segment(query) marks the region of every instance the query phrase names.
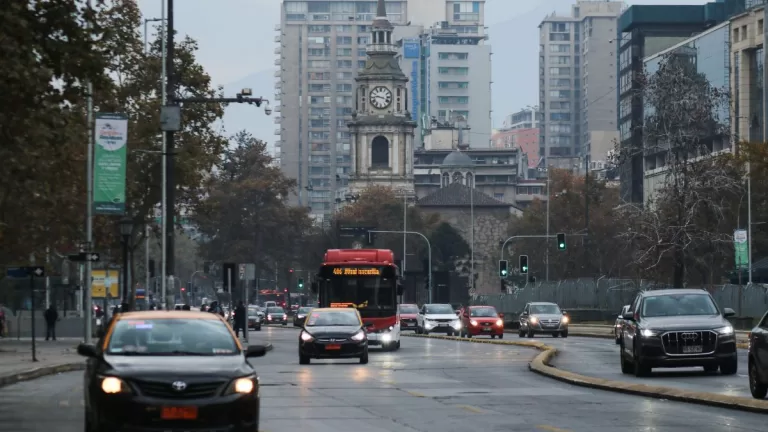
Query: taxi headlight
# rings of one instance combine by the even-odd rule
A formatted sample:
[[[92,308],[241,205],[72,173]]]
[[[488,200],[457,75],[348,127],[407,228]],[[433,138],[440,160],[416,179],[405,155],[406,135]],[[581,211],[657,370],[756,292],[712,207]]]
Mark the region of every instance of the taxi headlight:
[[[350,339],[351,339],[354,341],[361,341],[365,339],[365,332],[362,330],[359,331],[353,335],[352,335]]]
[[[533,324],[537,324],[538,322],[538,318],[534,316],[530,317],[530,323]]]
[[[723,335],[731,335],[735,332],[732,326],[728,325],[717,329],[715,330],[718,334]]]
[[[104,393],[111,394],[126,393],[130,393],[131,391],[130,387],[124,381],[119,378],[115,377],[103,377],[101,383],[101,388]]]
[[[244,377],[233,380],[227,389],[225,393],[226,395],[237,394],[250,394],[258,391],[257,379],[253,376],[247,376],[249,377]]]
[[[569,318],[567,316],[563,316],[561,322],[564,324],[568,324],[569,322]]]
[[[305,342],[310,342],[315,339],[314,338],[312,335],[305,331],[302,331],[301,335],[300,336],[301,340]]]
[[[503,327],[504,323],[503,320],[499,319],[496,321],[496,325],[500,327]]]
[[[471,320],[470,323],[473,326],[477,326],[478,324],[476,320]]]

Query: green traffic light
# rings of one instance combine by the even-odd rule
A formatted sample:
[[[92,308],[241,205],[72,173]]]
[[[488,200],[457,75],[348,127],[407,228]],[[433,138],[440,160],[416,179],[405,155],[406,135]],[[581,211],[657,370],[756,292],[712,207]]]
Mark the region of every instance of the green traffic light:
[[[524,266],[523,269],[524,272],[527,272],[528,268],[527,266]]]
[[[505,269],[501,271],[501,274],[504,276],[508,275],[507,274],[507,270]]]

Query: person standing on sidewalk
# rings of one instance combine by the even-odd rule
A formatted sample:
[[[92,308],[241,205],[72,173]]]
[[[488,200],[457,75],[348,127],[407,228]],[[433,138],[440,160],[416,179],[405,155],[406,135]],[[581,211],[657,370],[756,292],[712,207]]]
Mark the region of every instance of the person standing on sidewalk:
[[[49,305],[51,306],[46,310],[44,314],[44,318],[46,322],[46,342],[51,338],[55,341],[56,340],[55,331],[56,322],[58,321],[58,313],[53,305]]]
[[[234,321],[234,326],[236,337],[239,337],[240,331],[243,330],[243,336],[245,336],[245,325],[247,324],[246,309],[243,302],[239,301],[237,306],[235,310]]]

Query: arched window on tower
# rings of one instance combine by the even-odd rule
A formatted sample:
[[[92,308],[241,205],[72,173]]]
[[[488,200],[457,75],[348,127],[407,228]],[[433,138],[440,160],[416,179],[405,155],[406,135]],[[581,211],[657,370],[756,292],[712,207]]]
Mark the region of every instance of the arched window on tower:
[[[454,172],[453,177],[453,183],[456,183],[463,184],[463,176],[461,172]]]
[[[474,177],[472,173],[467,173],[465,177],[466,180],[465,181],[466,186],[470,188],[474,188]]]
[[[442,187],[446,187],[450,185],[450,177],[449,173],[446,172],[442,174],[442,184],[441,182]]]
[[[383,136],[376,136],[373,140],[371,144],[371,167],[389,167],[389,142],[387,138]]]

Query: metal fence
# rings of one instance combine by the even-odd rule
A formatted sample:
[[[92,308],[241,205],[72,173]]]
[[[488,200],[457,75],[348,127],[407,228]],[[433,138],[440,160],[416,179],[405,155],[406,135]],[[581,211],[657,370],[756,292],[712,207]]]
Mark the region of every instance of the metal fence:
[[[639,291],[670,288],[647,280],[617,279],[601,278],[597,280],[589,279],[570,280],[555,282],[532,283],[524,286],[509,287],[509,293],[494,295],[479,295],[471,300],[472,304],[492,305],[505,314],[519,313],[529,301],[556,302],[561,308],[571,311],[590,311],[590,319],[600,320],[614,318],[624,305],[629,304]],[[729,285],[717,285],[706,288],[721,308],[729,307],[735,310],[738,316],[755,318],[760,317],[768,310],[768,284],[754,284],[749,286]]]

